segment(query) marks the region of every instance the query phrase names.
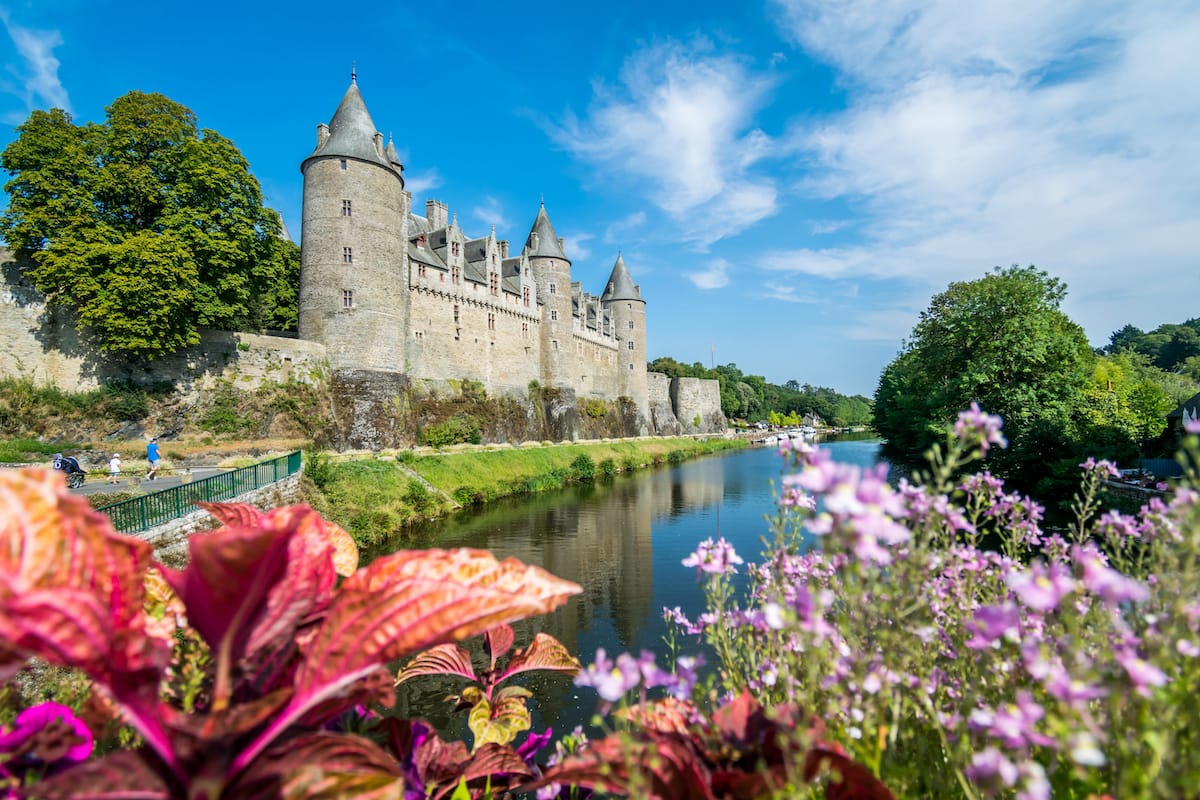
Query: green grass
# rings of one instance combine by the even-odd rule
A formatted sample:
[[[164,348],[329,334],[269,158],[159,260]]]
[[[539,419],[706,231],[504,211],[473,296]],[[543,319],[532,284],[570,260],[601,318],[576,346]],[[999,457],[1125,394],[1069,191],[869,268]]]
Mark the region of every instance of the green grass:
[[[0,463],[35,463],[48,462],[51,456],[58,452],[78,450],[78,445],[63,442],[53,443],[48,443],[29,438],[19,438],[4,441],[0,441]]]
[[[349,531],[361,547],[372,547],[423,516],[437,516],[442,506],[438,498],[411,486],[415,483],[401,470],[396,462],[388,460],[369,460],[331,464],[321,482],[324,503],[329,510],[329,518]]]

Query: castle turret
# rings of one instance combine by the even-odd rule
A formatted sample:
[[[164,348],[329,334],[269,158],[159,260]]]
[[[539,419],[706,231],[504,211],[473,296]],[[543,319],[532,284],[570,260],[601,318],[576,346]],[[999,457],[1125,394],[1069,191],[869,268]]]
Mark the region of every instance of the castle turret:
[[[317,148],[300,165],[304,177],[299,325],[299,337],[325,344],[332,369],[403,372],[405,360],[404,346],[409,304],[406,251],[409,196],[404,192],[403,167],[392,143],[383,144],[352,75],[352,81],[328,126],[318,125]]]
[[[619,343],[618,364],[620,393],[634,400],[644,421],[649,421],[649,412],[647,372],[646,325],[645,302],[641,296],[639,287],[635,285],[620,253],[617,258],[601,299],[602,304],[608,309],[613,318]]]
[[[541,366],[542,382],[548,386],[568,388],[573,387],[577,361],[573,341],[573,324],[571,282],[571,264],[545,210],[544,202],[539,209],[525,246],[525,253],[529,261],[536,286],[536,300],[542,305],[541,342]]]

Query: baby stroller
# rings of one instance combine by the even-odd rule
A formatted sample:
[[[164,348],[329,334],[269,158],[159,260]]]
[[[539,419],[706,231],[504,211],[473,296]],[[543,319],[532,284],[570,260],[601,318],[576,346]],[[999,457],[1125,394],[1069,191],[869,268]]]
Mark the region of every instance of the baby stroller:
[[[76,458],[69,456],[64,456],[60,453],[55,455],[52,467],[66,474],[68,488],[75,489],[80,487],[84,484],[87,472],[81,468]]]

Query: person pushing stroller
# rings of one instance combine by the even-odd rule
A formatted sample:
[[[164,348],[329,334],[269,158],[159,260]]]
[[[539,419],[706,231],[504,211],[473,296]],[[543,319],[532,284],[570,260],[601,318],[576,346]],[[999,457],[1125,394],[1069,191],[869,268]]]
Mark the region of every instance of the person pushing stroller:
[[[77,459],[71,456],[65,456],[61,453],[56,453],[53,460],[52,465],[54,469],[65,473],[68,487],[72,489],[78,488],[83,485],[86,477],[86,471],[82,469]]]

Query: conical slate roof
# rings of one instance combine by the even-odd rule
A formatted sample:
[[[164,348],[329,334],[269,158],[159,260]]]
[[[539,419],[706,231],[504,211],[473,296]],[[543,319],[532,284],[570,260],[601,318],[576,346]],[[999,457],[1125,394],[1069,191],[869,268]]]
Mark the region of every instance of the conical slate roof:
[[[620,253],[616,261],[604,292],[601,298],[602,302],[608,302],[618,300],[632,300],[643,301],[639,291],[633,281]]]
[[[350,157],[383,165],[390,166],[387,159],[380,154],[375,143],[376,128],[365,105],[355,80],[353,80],[329,124],[330,136],[310,157]]]
[[[529,257],[552,257],[569,261],[560,243],[552,224],[549,219],[543,203],[539,210],[532,227],[530,236],[527,238],[526,247]],[[536,234],[536,246],[534,246],[534,234]]]
[[[386,148],[385,153],[390,163],[394,165],[401,165],[401,161],[391,136],[389,136],[388,144]]]

